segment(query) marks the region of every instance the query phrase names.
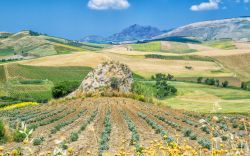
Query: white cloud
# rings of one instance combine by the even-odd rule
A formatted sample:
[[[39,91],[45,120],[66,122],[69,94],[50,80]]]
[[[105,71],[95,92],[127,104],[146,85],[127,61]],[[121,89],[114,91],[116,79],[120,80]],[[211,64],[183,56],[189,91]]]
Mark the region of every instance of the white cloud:
[[[115,9],[127,9],[130,5],[128,1],[129,0],[89,0],[88,5],[89,8],[96,10],[100,10]]]
[[[219,9],[219,2],[220,4],[221,0],[210,0],[207,2],[203,2],[197,5],[190,6],[192,7],[190,9],[193,11],[197,11],[210,10],[214,10]]]

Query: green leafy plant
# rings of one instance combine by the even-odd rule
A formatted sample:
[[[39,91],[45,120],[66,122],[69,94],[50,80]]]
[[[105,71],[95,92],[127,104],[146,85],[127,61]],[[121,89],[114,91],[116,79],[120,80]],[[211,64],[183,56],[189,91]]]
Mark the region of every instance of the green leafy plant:
[[[39,138],[34,138],[32,142],[34,146],[36,146],[41,145],[44,140],[44,138],[42,137],[37,137]]]
[[[77,141],[79,137],[78,134],[79,133],[73,132],[72,132],[70,136],[70,141],[73,142]]]

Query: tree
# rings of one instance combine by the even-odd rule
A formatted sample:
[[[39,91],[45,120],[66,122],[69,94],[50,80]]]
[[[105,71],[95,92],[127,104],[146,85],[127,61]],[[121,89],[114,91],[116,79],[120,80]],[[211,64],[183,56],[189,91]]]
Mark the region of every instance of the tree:
[[[226,88],[227,86],[228,88],[229,82],[228,81],[224,81],[223,83],[222,81],[222,87]]]
[[[197,83],[202,83],[203,77],[198,77],[197,79]]]
[[[170,74],[167,75],[167,80],[171,81],[172,79],[173,81],[174,76]]]
[[[246,82],[241,82],[241,88],[245,90],[249,89],[248,88],[248,86]]]
[[[158,73],[160,74],[156,74],[155,78],[156,82],[156,97],[159,98],[163,98],[170,95],[174,94],[178,91],[177,90],[174,86],[168,85],[167,81],[168,79],[166,75],[164,74]]]
[[[75,90],[79,87],[79,82],[73,81],[64,81],[62,82],[61,82],[56,85],[52,88],[52,94],[54,98],[58,98],[63,97],[69,94]]]
[[[215,85],[215,79],[213,78],[208,78],[205,80],[205,84],[211,85]]]

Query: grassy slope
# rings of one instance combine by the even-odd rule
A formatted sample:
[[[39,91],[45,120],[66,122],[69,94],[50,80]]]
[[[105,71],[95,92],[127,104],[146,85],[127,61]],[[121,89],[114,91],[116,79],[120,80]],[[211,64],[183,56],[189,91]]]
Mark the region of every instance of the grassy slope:
[[[164,42],[158,41],[154,41],[152,42],[145,43],[133,44],[131,45],[133,50],[137,51],[150,52],[161,52],[174,53],[178,54],[189,53],[196,52],[196,50],[194,49],[190,49],[186,43],[176,42],[170,42],[162,41]]]
[[[214,110],[216,112],[226,113],[241,112],[245,113],[250,112],[250,92],[241,90],[226,88],[219,88],[212,86],[197,84],[193,83],[173,82],[170,83],[178,88],[178,96],[174,97],[164,100],[168,105],[174,108],[192,110],[204,112],[210,112]]]
[[[246,53],[246,54],[235,55],[227,56],[220,56],[216,57],[217,60],[224,65],[224,66],[232,71],[237,74],[237,76],[241,78],[242,80],[246,81],[250,81],[250,67],[249,69],[250,63],[250,53]]]
[[[221,49],[228,50],[236,49],[236,47],[233,42],[232,40],[228,40],[224,39],[226,40],[217,40],[205,41],[203,44],[207,46],[209,46],[215,48]]]
[[[219,113],[250,113],[250,92],[238,89],[222,88],[200,84],[183,82],[173,82],[169,82],[169,84],[174,86],[178,89],[178,93],[176,96],[172,96],[161,100],[155,99],[155,100],[172,107],[172,108],[189,110],[190,111],[196,111],[206,113],[210,112]],[[149,97],[156,94],[156,90],[153,86],[154,82],[150,81],[144,81],[143,83],[147,85],[143,88],[145,97]]]
[[[157,41],[153,42],[138,44],[133,44],[131,45],[133,49],[133,50],[137,51],[141,51],[148,52],[159,51],[157,52],[161,51],[161,42]]]

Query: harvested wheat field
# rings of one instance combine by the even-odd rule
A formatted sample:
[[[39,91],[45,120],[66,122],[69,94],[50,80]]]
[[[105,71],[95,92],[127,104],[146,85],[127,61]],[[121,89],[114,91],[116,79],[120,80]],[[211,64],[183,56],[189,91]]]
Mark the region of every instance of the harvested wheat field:
[[[146,58],[142,55],[133,55],[117,53],[105,52],[95,53],[91,52],[84,52],[82,53],[78,53],[63,55],[52,56],[31,60],[24,61],[20,64],[35,66],[81,66],[94,67],[103,62],[107,60],[114,60],[128,65],[132,71],[143,76],[148,78],[152,75],[159,73],[169,73],[173,74],[177,77],[195,77],[200,76],[209,77],[216,76],[214,77],[223,76],[232,76],[232,73],[229,72],[213,73],[213,71],[224,70],[224,68],[218,64],[214,62],[205,61],[189,60],[172,60],[152,59]],[[192,68],[192,70],[186,69],[187,66]]]
[[[68,154],[77,156],[82,155],[101,155],[108,154],[113,156],[117,154],[124,155],[176,155],[180,154],[187,155],[208,155],[212,153],[222,153],[222,155],[232,155],[239,152],[243,155],[249,155],[249,117],[242,115],[231,115],[227,116],[221,115],[216,116],[210,115],[203,115],[191,112],[176,110],[166,107],[157,106],[137,101],[132,99],[115,97],[117,98],[100,97],[98,98],[76,99],[55,101],[49,104],[29,107],[25,107],[9,111],[5,111],[1,113],[1,117],[13,127],[23,128],[18,123],[23,122],[27,125],[28,129],[33,129],[34,131],[25,142],[13,143],[5,144],[2,148],[3,153],[14,152],[21,150],[24,155],[50,155],[50,153],[63,152]]]

